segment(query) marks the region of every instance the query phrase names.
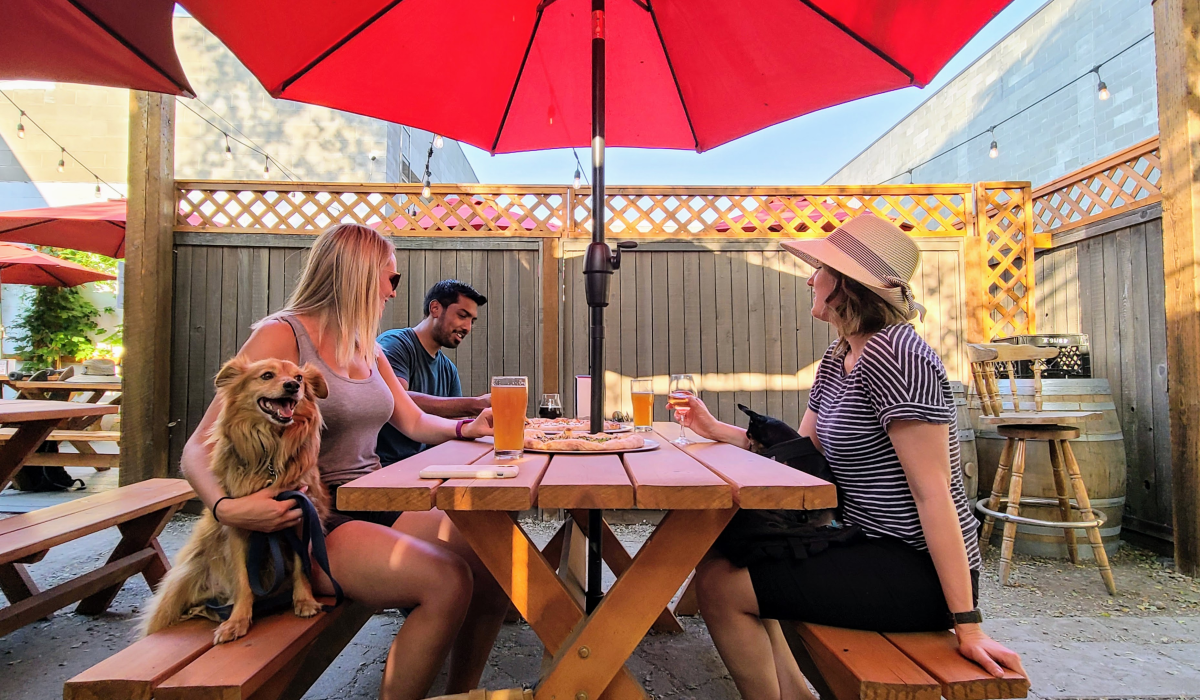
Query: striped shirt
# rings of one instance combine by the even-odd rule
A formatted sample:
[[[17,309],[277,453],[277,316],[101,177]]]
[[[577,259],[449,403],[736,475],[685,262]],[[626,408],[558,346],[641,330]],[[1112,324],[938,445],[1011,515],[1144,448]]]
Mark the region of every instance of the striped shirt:
[[[893,536],[923,551],[927,548],[914,497],[886,429],[892,420],[913,420],[946,425],[951,468],[951,490],[966,545],[971,570],[982,568],[976,532],[978,524],[971,512],[965,492],[956,429],[956,410],[945,368],[934,350],[906,323],[885,328],[870,338],[851,372],[844,372],[845,351],[838,354],[836,342],[825,352],[811,390],[808,408],[817,414],[817,434],[840,491],[844,520],[859,525],[868,536]],[[942,449],[942,445],[930,445],[931,449]]]

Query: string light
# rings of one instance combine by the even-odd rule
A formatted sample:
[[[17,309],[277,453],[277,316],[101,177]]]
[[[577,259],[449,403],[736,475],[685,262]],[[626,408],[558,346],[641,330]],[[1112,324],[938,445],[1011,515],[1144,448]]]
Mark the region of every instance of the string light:
[[[227,161],[231,161],[233,157],[228,134],[224,134],[225,136],[226,146],[224,154]]]
[[[1098,81],[1097,89],[1098,91],[1098,98],[1103,101],[1109,99],[1110,93],[1106,84],[1101,77],[1099,71],[1100,66],[1098,64],[1093,70],[1097,77]]]
[[[574,189],[579,190],[581,183],[581,170],[577,167],[574,174],[573,185]]]
[[[60,147],[60,160],[57,166],[58,172],[63,172],[65,168],[65,158],[68,153],[63,145],[52,136],[33,119],[4,91],[0,89],[0,95],[19,111],[18,127],[17,131],[19,138],[25,139],[25,130],[24,119],[29,119],[31,125],[39,131],[55,146]],[[95,178],[97,185],[96,198],[100,197],[99,185],[103,184],[120,197],[126,196],[121,191],[103,179],[78,158],[72,155],[72,159],[88,173]]]
[[[438,149],[440,149],[443,147],[444,143],[443,137],[439,134],[440,135],[435,135],[433,142],[433,146]]]
[[[221,133],[226,141],[226,148],[224,153],[226,160],[232,160],[233,156],[229,141],[237,142],[251,152],[261,155],[269,161],[271,157],[264,149],[230,134],[230,133],[207,118],[188,105],[185,101],[176,99],[176,104],[185,108],[213,128]],[[292,172],[277,159],[273,159],[285,177],[294,181],[298,179]],[[224,121],[228,122],[205,103],[206,107]],[[229,124],[236,130],[236,125]],[[197,98],[196,102],[204,103]],[[264,174],[269,172],[265,167]]]
[[[583,167],[578,157],[576,150],[572,148],[572,153],[577,163],[577,167],[575,171],[573,185],[576,190],[580,188],[581,184],[581,176],[584,172]]]
[[[270,172],[270,157],[265,157],[264,171],[263,169],[264,176],[269,176]]]
[[[431,182],[430,178],[427,174],[424,180],[421,195],[423,198],[428,199],[431,197]]]
[[[1073,85],[1080,80],[1094,73],[1098,76],[1097,97],[1101,100],[1109,99],[1111,94],[1105,82],[1100,79],[1099,69],[1153,36],[1155,32],[1151,31],[1087,71],[998,122],[987,130],[973,135],[955,144],[948,147],[928,158],[911,166],[909,170],[924,166],[986,135],[992,136],[988,152],[989,158],[997,158],[999,154],[998,143],[994,136],[994,129],[1017,117]],[[909,171],[904,170],[882,181],[889,182]]]

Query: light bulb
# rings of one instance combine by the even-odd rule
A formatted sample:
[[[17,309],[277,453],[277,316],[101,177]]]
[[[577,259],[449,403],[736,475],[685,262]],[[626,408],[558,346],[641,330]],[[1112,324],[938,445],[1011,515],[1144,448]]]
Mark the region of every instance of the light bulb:
[[[991,143],[989,151],[989,157],[994,159],[998,157],[999,153],[998,146],[997,142],[994,139]]]
[[[431,186],[430,182],[427,178],[423,183],[423,187],[421,192],[421,196],[427,199],[431,197]]]
[[[1098,96],[1100,100],[1105,100],[1109,99],[1110,93],[1104,81],[1100,81],[1098,85]]]
[[[265,159],[264,170],[264,175],[269,175],[270,173],[269,161],[269,157]]]
[[[19,139],[25,139],[25,128],[22,120],[25,114],[22,110],[19,117],[17,131],[17,135]]]
[[[94,194],[95,198],[99,199],[101,196],[101,189],[99,181],[97,179],[97,185],[96,183]]]
[[[434,147],[439,149],[443,147],[444,143],[443,137],[439,134],[440,135],[435,135],[433,142]]]
[[[64,172],[65,164],[65,148],[60,155],[60,159],[57,164],[57,171],[61,173]]]
[[[224,154],[226,160],[232,160],[233,156],[231,149],[230,143],[229,142],[228,135],[226,135],[226,148]]]
[[[573,185],[575,189],[579,189],[581,184],[581,173],[578,167],[574,174],[574,178]]]

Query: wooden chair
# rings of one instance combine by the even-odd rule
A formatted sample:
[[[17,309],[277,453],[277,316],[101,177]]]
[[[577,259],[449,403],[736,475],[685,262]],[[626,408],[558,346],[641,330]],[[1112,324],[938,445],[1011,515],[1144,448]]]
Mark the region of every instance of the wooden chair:
[[[1099,530],[1105,521],[1104,515],[1092,509],[1088,493],[1069,441],[1079,437],[1078,422],[1100,419],[1102,413],[1093,411],[1042,411],[1042,373],[1048,360],[1058,355],[1058,349],[1004,344],[969,344],[968,351],[974,383],[983,411],[982,423],[997,426],[997,432],[1006,439],[999,461],[990,498],[978,501],[976,508],[986,516],[980,538],[981,547],[987,547],[996,519],[1004,522],[1001,552],[1000,579],[1007,586],[1011,571],[1011,561],[1018,524],[1063,529],[1069,557],[1073,563],[1079,563],[1074,530],[1085,529],[1106,588],[1111,596],[1116,594],[1115,584]],[[1027,505],[1057,505],[1061,516],[1057,522],[1020,516],[1027,440],[1047,440],[1057,499],[1024,499]],[[1016,390],[1015,363],[1031,360],[1034,374],[1034,406],[1022,405]],[[1002,370],[1007,374],[1011,411],[1007,406],[996,376]],[[1080,512],[1080,520],[1072,519],[1072,507]],[[1076,500],[1072,504],[1068,479]]]

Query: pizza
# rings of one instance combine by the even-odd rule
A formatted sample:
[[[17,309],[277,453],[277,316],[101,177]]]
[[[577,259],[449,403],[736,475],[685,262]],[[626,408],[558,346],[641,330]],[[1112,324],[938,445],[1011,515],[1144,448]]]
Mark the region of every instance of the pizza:
[[[590,419],[583,419],[561,418],[556,419],[540,418],[527,418],[525,423],[527,429],[532,429],[544,432],[581,431],[590,431]],[[604,431],[618,431],[624,428],[619,422],[605,420],[604,425]]]
[[[616,435],[605,433],[600,434],[576,433],[570,430],[555,434],[551,434],[538,430],[525,430],[524,448],[529,450],[563,452],[584,452],[634,450],[645,447],[645,440],[641,435],[633,434]]]

